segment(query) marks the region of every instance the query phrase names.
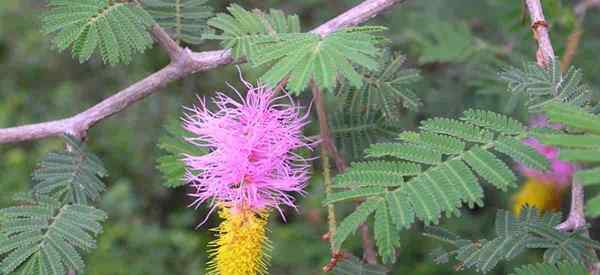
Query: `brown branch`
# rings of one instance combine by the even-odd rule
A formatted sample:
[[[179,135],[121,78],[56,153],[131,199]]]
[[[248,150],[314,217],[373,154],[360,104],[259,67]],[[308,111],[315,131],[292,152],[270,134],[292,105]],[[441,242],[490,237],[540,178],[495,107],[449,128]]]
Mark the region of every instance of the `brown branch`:
[[[541,0],[525,0],[529,13],[531,21],[531,27],[534,34],[534,37],[538,44],[538,49],[536,53],[536,58],[539,66],[544,67],[555,57],[554,51],[551,43],[548,31],[549,26],[545,19],[540,1]]]
[[[347,163],[346,161],[337,150],[332,137],[331,130],[328,123],[328,117],[325,106],[323,96],[320,89],[313,83],[311,83],[313,98],[317,113],[319,124],[322,153],[322,162],[328,162],[330,155],[334,160],[338,172],[344,172],[347,168]],[[363,260],[370,264],[377,264],[377,254],[374,243],[371,239],[369,233],[368,224],[364,223],[360,225],[360,227],[363,249]],[[329,238],[332,239],[335,234],[335,213],[332,205],[328,206],[329,215],[328,219],[330,224],[329,233]],[[332,188],[328,185],[326,185],[326,193],[330,193]],[[333,251],[333,257],[335,257],[339,251]],[[329,163],[324,163],[325,168],[329,166]],[[329,171],[327,168],[327,177],[329,177]]]
[[[195,73],[212,69],[223,65],[235,63],[228,50],[193,52],[188,49],[182,49],[157,25],[152,27],[152,34],[159,44],[167,53],[171,59],[171,63],[159,71],[154,73],[86,110],[69,118],[9,128],[0,129],[0,143],[7,143],[38,139],[59,135],[67,133],[80,137],[84,137],[88,129],[98,122],[119,112],[138,101],[152,94],[169,83]],[[311,31],[324,36],[331,33],[340,28],[359,24],[383,12],[403,0],[367,0]]]
[[[364,223],[360,225],[359,229],[361,233],[362,242],[363,250],[363,259],[366,263],[371,264],[377,264],[377,254],[374,243],[370,236],[368,223]]]
[[[580,22],[576,22],[573,30],[567,39],[566,48],[560,63],[561,72],[566,72],[570,66],[575,56],[581,40],[583,33],[583,26]]]
[[[548,25],[545,20],[540,0],[525,0],[530,16],[535,39],[537,40],[538,46],[536,57],[538,65],[544,67],[555,57],[554,53],[548,32]],[[555,227],[559,230],[567,231],[579,229],[586,224],[583,206],[584,204],[584,195],[583,186],[579,183],[573,180],[571,188],[571,193],[572,197],[571,202],[571,207],[567,220]]]

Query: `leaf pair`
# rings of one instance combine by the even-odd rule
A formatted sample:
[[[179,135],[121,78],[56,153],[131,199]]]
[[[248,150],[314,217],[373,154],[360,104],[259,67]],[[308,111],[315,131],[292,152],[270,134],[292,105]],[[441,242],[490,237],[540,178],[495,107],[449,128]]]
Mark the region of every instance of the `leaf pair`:
[[[492,239],[471,240],[465,239],[444,229],[435,227],[428,227],[423,235],[440,240],[454,247],[449,251],[442,249],[436,249],[432,255],[436,263],[447,263],[451,257],[461,262],[460,268],[473,268],[483,273],[489,272],[502,260],[509,260],[514,258],[529,249],[545,249],[544,260],[552,265],[560,261],[579,262],[593,262],[597,260],[593,249],[600,249],[600,243],[590,239],[579,232],[568,233],[559,231],[553,228],[560,222],[560,214],[551,213],[542,215],[537,209],[525,207],[518,217],[507,211],[499,210],[496,215],[495,228],[496,236]]]
[[[204,38],[221,40],[224,47],[230,49],[234,58],[239,59],[243,57],[250,61],[254,66],[273,64],[270,68],[261,78],[266,84],[274,87],[284,79],[288,79],[288,88],[295,92],[300,92],[308,86],[310,80],[314,80],[317,85],[324,89],[333,89],[337,84],[337,77],[341,76],[349,81],[351,85],[359,87],[363,84],[361,75],[353,68],[354,64],[373,70],[377,68],[377,59],[379,52],[377,45],[379,39],[374,34],[385,29],[382,27],[358,27],[342,29],[324,37],[313,33],[301,33],[298,16],[285,16],[281,11],[272,10],[267,14],[257,10],[248,11],[237,5],[232,5],[228,9],[231,15],[225,14],[218,14],[215,18],[208,20],[208,25],[220,31],[219,35],[211,34]]]
[[[0,254],[7,254],[0,263],[0,268],[4,274],[8,274],[19,268],[18,272],[23,275],[36,274],[63,275],[71,270],[81,272],[85,268],[81,252],[95,248],[95,238],[102,230],[101,223],[107,218],[105,213],[90,206],[79,204],[63,204],[53,199],[41,197],[26,198],[23,205],[0,210],[1,219],[0,224]]]
[[[408,227],[417,219],[429,224],[438,222],[444,212],[447,216],[459,214],[458,210],[464,203],[472,207],[476,205],[483,205],[483,191],[477,179],[477,175],[502,190],[516,185],[516,177],[509,167],[495,153],[501,153],[534,169],[545,170],[549,165],[547,159],[519,141],[529,135],[523,125],[517,121],[502,115],[480,110],[467,110],[460,120],[437,118],[422,122],[420,132],[404,132],[399,137],[400,143],[379,143],[371,145],[365,152],[368,158],[382,158],[380,160],[354,163],[346,172],[336,177],[333,188],[345,190],[333,193],[324,202],[329,204],[351,199],[364,199],[363,204],[341,222],[334,238],[334,245],[339,248],[342,242],[375,212],[375,228],[377,245],[385,262],[394,260],[394,247],[398,245],[397,239],[387,237],[387,233],[397,234],[400,229]]]
[[[153,24],[153,20],[139,5],[123,2],[104,0],[49,0],[49,10],[43,15],[43,31],[47,34],[56,34],[53,39],[55,46],[61,51],[71,47],[73,56],[78,58],[80,62],[86,62],[98,48],[104,62],[109,64],[128,63],[132,60],[133,53],[142,52],[151,46],[153,41],[147,30]]]

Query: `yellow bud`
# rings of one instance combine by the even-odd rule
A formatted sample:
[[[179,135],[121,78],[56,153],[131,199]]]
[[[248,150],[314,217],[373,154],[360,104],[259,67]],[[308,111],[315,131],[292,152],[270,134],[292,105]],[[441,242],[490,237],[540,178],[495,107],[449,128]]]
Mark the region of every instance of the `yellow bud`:
[[[559,211],[561,206],[561,202],[563,190],[558,185],[551,182],[546,182],[533,178],[529,178],[521,187],[518,193],[513,196],[513,211],[518,217],[523,207],[527,205],[541,210],[542,211]]]

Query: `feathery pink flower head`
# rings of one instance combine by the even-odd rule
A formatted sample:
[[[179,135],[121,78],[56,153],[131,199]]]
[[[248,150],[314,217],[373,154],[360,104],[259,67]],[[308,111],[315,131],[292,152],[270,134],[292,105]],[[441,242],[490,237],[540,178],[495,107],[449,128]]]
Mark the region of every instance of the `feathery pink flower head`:
[[[576,169],[575,165],[567,161],[559,160],[559,156],[560,150],[556,147],[543,144],[534,138],[530,138],[522,142],[533,148],[539,153],[547,158],[551,164],[547,171],[540,171],[529,168],[521,164],[517,165],[519,169],[524,176],[536,178],[543,182],[553,183],[557,185],[557,187],[566,187],[571,183],[572,177]],[[550,124],[546,117],[542,115],[540,115],[531,119],[530,126],[534,128],[539,127],[547,127],[557,129],[563,128],[561,124]]]
[[[308,112],[304,115],[300,115],[300,107],[296,106],[288,95],[276,98],[273,90],[264,86],[253,87],[250,83],[243,81],[248,90],[244,99],[238,92],[239,102],[219,92],[213,100],[217,108],[216,112],[209,111],[204,100],[200,99],[199,106],[191,107],[183,119],[183,128],[195,135],[187,140],[193,144],[207,148],[210,153],[200,156],[186,155],[184,161],[187,167],[185,180],[196,191],[190,194],[195,200],[192,205],[198,206],[208,200],[214,207],[219,204],[235,208],[248,208],[258,211],[267,208],[276,208],[281,212],[280,205],[295,207],[293,193],[302,193],[308,179],[309,167],[308,161],[293,151],[300,148],[311,148],[313,143],[302,135],[302,129],[307,123]],[[285,97],[289,98],[290,104],[277,103]]]

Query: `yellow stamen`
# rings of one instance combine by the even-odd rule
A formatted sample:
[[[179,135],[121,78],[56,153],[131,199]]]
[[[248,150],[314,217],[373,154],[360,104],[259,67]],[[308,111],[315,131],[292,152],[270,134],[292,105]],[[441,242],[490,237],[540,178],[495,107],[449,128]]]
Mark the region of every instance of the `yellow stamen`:
[[[564,188],[561,188],[552,182],[545,182],[535,178],[529,178],[522,186],[517,194],[513,198],[513,212],[518,216],[525,205],[539,209],[542,211],[559,211],[561,206],[561,201]]]
[[[267,213],[256,213],[251,210],[245,209],[233,209],[224,207],[220,209],[219,216],[224,219],[218,228],[214,229],[217,233],[218,238],[210,243],[211,250],[209,252],[212,258],[208,265],[208,273],[212,275],[258,275],[267,274],[267,269],[270,258],[268,254],[271,247],[266,235],[267,231],[266,227],[268,215]]]

